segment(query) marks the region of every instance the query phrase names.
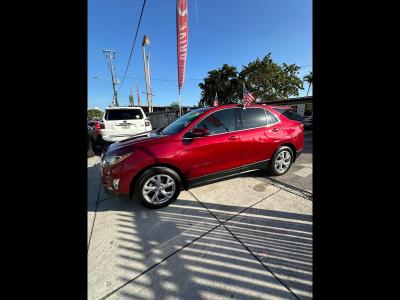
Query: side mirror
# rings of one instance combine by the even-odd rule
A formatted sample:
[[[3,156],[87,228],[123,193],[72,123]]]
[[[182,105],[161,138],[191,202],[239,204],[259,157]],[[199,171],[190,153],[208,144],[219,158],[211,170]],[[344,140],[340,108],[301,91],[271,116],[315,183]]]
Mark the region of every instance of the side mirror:
[[[201,137],[205,136],[209,134],[209,130],[208,129],[198,128],[194,128],[191,133],[191,136],[194,137]]]

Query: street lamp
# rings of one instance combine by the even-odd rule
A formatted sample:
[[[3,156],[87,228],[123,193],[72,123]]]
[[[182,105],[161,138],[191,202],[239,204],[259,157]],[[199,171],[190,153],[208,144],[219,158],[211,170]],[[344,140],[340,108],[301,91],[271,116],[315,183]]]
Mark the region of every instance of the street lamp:
[[[150,45],[150,38],[146,35],[145,35],[142,42],[142,46],[146,46]]]

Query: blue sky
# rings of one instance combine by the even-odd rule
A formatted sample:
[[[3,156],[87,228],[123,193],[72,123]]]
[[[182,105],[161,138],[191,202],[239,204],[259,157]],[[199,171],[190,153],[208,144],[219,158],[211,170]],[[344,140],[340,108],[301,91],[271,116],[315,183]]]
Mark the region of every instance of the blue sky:
[[[201,91],[198,85],[210,70],[219,68],[225,63],[236,66],[240,70],[242,66],[258,57],[263,58],[268,52],[272,52],[272,59],[278,63],[295,63],[302,67],[299,74],[302,77],[312,69],[312,0],[197,0],[197,15],[195,0],[188,0],[189,29],[188,52],[186,67],[186,78],[181,95],[181,105],[194,105],[199,102]],[[88,108],[98,107],[102,109],[112,104],[112,93],[111,76],[102,50],[106,48],[116,51],[115,70],[118,79],[122,80],[129,56],[143,0],[88,0]],[[178,95],[177,78],[176,35],[176,0],[147,0],[137,40],[126,79],[119,92],[119,105],[127,105],[130,87],[137,103],[135,86],[137,81],[140,90],[141,104],[146,104],[144,74],[141,44],[144,33],[151,38],[151,53],[150,64],[154,105],[168,105],[177,100]],[[307,85],[299,94],[304,96],[307,91]],[[101,79],[93,79],[97,75]]]

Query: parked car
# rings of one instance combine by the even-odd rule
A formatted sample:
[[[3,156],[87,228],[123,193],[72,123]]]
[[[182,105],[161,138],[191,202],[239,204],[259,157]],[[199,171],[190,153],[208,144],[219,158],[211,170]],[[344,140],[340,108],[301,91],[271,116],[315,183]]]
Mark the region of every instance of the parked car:
[[[96,131],[97,135],[97,140],[94,142],[98,145],[100,145],[102,141],[101,130],[102,122],[98,120],[90,120],[92,121],[88,121],[88,125],[94,129]]]
[[[177,198],[182,187],[186,189],[198,185],[214,181],[219,178],[224,178],[255,170],[266,169],[273,175],[280,175],[285,174],[303,149],[304,139],[304,129],[301,122],[290,119],[271,106],[253,104],[245,109],[238,105],[231,104],[217,107],[211,107],[196,109],[186,114],[162,130],[152,132],[147,136],[136,136],[110,145],[101,158],[101,172],[102,182],[106,190],[119,194],[128,194],[148,207],[155,208],[167,205]]]
[[[88,125],[87,126],[87,141],[88,145],[87,152],[87,156],[90,157],[94,156],[94,145],[98,139],[98,135],[95,130],[95,129]]]
[[[117,142],[138,134],[144,134],[151,131],[152,127],[150,122],[141,107],[110,107],[105,109],[105,111],[101,125],[101,135],[104,141],[109,142]]]
[[[305,128],[310,128],[310,130],[313,126],[313,117],[311,116],[307,116],[306,118],[305,116],[304,123]]]

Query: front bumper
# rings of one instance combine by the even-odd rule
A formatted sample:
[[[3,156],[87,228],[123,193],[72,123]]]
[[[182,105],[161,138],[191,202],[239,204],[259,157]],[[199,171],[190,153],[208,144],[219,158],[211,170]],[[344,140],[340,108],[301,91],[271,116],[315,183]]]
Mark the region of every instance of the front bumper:
[[[100,163],[100,171],[101,181],[105,190],[114,194],[129,194],[132,180],[137,173],[137,170],[133,168],[127,164],[121,164],[117,163],[116,165],[108,166],[102,166]],[[119,180],[117,188],[116,186],[115,180]]]

